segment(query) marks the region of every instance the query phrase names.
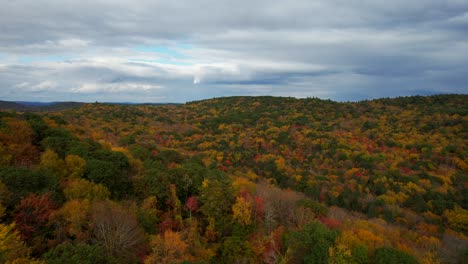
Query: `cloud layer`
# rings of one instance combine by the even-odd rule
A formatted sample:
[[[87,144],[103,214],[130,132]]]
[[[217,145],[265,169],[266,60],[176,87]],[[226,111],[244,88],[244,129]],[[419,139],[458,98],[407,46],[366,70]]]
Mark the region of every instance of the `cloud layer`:
[[[0,15],[0,98],[6,100],[56,101],[60,100],[89,101],[178,102],[230,95],[270,95],[330,98],[336,100],[356,100],[380,97],[440,93],[468,93],[468,2],[460,0],[381,1],[377,0],[351,1],[342,0],[298,1],[232,1],[210,0],[188,1],[124,1],[18,0],[3,2]]]

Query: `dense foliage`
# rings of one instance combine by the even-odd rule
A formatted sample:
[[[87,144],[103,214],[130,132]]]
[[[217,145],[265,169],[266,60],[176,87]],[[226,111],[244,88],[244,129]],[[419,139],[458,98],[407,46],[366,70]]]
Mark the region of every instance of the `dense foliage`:
[[[32,113],[0,112],[0,262],[11,263],[143,263],[466,263],[468,254],[468,95],[440,95],[427,97],[420,96],[347,103],[340,103],[312,98],[302,99],[267,97],[232,97],[193,102],[182,105],[125,105],[85,104],[80,107],[56,112]]]

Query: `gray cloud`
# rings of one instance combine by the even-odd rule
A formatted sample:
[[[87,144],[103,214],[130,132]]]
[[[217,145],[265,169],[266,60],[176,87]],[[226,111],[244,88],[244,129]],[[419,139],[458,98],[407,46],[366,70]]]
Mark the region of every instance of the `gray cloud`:
[[[304,97],[314,96],[339,100],[356,100],[387,96],[441,93],[467,93],[468,89],[468,2],[462,0],[386,1],[381,0],[349,1],[344,0],[302,1],[229,1],[211,0],[189,1],[91,1],[53,0],[45,1],[20,0],[3,2],[0,14],[0,98],[8,100],[24,100],[133,101],[140,102],[155,101],[180,102],[229,95],[274,95]]]

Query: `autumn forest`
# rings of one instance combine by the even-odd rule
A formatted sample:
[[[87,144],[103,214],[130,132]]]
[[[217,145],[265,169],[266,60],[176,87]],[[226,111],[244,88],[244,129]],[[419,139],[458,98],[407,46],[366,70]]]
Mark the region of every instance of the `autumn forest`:
[[[300,99],[281,97],[226,97],[180,104],[138,105],[95,103],[79,104],[48,111],[0,110],[0,263],[146,263],[284,263],[352,263],[356,264],[447,263],[468,263],[468,95],[438,95],[390,98],[356,102],[338,102],[314,98]]]

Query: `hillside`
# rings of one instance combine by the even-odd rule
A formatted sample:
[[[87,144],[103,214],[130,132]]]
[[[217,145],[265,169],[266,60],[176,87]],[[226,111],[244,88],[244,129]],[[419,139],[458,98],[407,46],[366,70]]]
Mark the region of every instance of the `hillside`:
[[[28,107],[27,106],[16,102],[4,101],[0,101],[0,109],[5,110],[9,110],[24,111],[28,109]]]
[[[22,112],[28,111],[33,112],[37,112],[62,111],[68,109],[75,108],[83,105],[83,103],[73,102],[52,102],[48,103],[32,102],[18,102],[4,101],[0,101],[0,110],[10,110]]]
[[[82,104],[36,113],[0,112],[0,217],[0,243],[21,244],[21,250],[0,251],[0,262],[23,257],[56,263],[70,253],[85,259],[102,258],[101,263],[182,263],[266,263],[466,263],[468,259],[468,95],[439,95],[425,97],[421,96],[342,103],[313,98],[303,99],[272,97],[225,97],[183,104],[149,105]],[[120,237],[120,243],[113,243],[108,237]]]

